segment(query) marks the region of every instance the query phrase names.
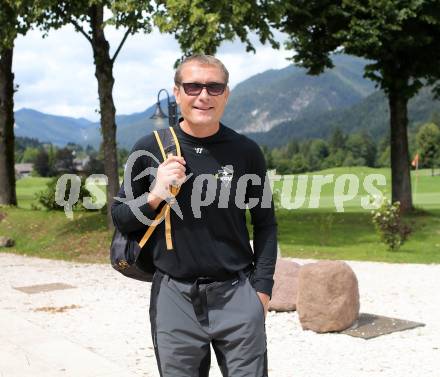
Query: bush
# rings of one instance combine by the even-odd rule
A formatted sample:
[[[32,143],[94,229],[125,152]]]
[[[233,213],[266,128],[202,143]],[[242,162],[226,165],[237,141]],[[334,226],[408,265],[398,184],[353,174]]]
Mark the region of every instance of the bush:
[[[62,211],[64,208],[56,203],[55,199],[55,195],[57,182],[60,177],[59,176],[51,179],[47,185],[47,188],[44,190],[36,193],[35,196],[39,203],[45,208],[49,210],[58,210]],[[73,205],[73,210],[81,210],[85,209],[82,204],[83,197],[91,196],[91,194],[85,187],[85,179],[81,176],[81,185],[78,202]],[[69,180],[66,186],[66,196],[70,191],[71,181]],[[64,198],[67,200],[67,197]]]
[[[389,199],[383,197],[380,207],[372,211],[372,221],[381,239],[387,246],[389,251],[397,251],[400,247],[407,239],[411,231],[410,227],[402,222],[400,211],[400,202],[391,203]]]

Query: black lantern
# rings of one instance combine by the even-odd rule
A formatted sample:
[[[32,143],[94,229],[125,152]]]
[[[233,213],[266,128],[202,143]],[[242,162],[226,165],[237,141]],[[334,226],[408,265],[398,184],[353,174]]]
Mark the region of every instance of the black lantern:
[[[170,100],[169,92],[165,89],[161,89],[158,93],[157,98],[156,108],[153,114],[149,119],[154,119],[156,124],[161,124],[165,118],[168,118],[168,122],[171,127],[177,125],[178,119],[177,108],[177,104],[174,100]],[[167,98],[168,116],[164,113],[161,107],[159,98],[162,91],[166,92]]]

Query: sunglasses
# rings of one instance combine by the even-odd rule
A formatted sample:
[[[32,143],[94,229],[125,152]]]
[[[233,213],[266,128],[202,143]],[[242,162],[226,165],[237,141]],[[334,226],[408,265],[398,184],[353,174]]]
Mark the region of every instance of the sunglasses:
[[[210,82],[205,84],[199,83],[178,83],[176,84],[183,86],[184,91],[187,95],[192,96],[198,96],[202,91],[205,87],[209,95],[214,96],[218,96],[223,94],[227,85],[228,84],[222,83]]]

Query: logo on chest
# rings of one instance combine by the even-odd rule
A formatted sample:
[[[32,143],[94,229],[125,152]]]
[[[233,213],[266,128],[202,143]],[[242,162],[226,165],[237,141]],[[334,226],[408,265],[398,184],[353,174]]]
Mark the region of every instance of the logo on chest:
[[[216,179],[220,180],[222,184],[223,184],[227,187],[229,186],[232,180],[233,176],[233,166],[231,165],[225,165],[227,166],[223,166],[219,169],[215,175]]]
[[[204,149],[205,148],[199,147],[194,147],[194,149],[197,155],[198,154],[202,154]]]

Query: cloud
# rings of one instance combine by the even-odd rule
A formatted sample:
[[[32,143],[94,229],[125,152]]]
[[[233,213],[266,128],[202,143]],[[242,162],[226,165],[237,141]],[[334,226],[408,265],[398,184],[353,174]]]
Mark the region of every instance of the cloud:
[[[29,32],[26,36],[17,38],[14,54],[14,63],[15,83],[19,85],[19,90],[15,96],[15,110],[25,107],[52,114],[86,118],[94,121],[98,120],[98,115],[95,111],[99,106],[96,79],[94,75],[93,55],[89,42],[79,33],[75,32],[72,26],[66,26],[58,30],[51,31],[46,38],[42,39],[42,33],[36,30]],[[172,35],[164,35],[155,30],[149,34],[139,33],[128,38],[116,61],[114,68],[114,100],[118,115],[142,111],[156,102],[158,89],[165,88],[171,93],[174,72],[173,64],[181,55],[178,44]],[[232,88],[240,82],[253,75],[272,68],[282,68],[289,64],[285,59],[289,54],[283,50],[274,50],[268,45],[262,46],[255,35],[252,39],[258,53],[246,53],[244,44],[239,41],[225,42],[220,48],[217,55],[223,61],[230,71],[230,84]],[[106,32],[113,54],[125,31],[107,27]],[[282,37],[278,32],[277,37]]]

